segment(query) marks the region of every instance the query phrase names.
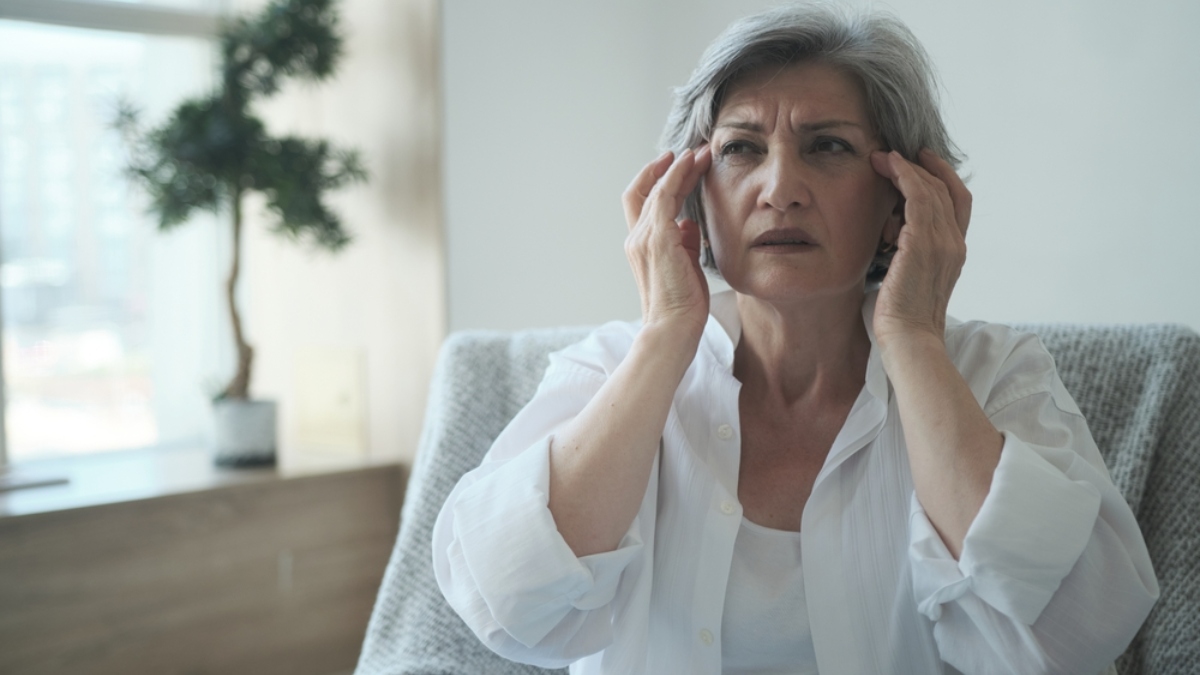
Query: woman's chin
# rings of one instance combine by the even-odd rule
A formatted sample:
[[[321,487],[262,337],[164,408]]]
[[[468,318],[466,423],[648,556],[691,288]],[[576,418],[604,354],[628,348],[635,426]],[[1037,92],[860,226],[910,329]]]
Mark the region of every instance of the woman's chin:
[[[776,268],[757,272],[753,274],[731,279],[729,275],[725,275],[725,280],[731,288],[740,294],[774,304],[790,304],[812,300],[846,297],[848,302],[860,297],[864,287],[864,275],[840,280],[828,273],[823,274],[816,270],[791,268]]]

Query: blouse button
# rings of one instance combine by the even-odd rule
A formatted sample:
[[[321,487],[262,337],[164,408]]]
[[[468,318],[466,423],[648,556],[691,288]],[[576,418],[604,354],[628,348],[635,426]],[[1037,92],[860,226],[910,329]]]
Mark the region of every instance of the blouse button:
[[[728,501],[723,501],[720,506],[721,512],[727,515],[733,514],[735,510],[735,507],[732,502]]]
[[[704,645],[709,646],[713,644],[714,638],[713,634],[707,629],[702,629],[699,634],[700,639]]]
[[[717,433],[718,437],[722,440],[730,440],[733,436],[733,430],[731,426],[727,424],[721,424],[717,429]]]

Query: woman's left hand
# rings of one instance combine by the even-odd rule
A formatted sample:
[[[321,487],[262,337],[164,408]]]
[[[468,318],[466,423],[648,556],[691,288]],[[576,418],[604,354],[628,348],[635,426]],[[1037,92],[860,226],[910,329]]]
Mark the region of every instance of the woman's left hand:
[[[874,152],[870,158],[876,171],[891,181],[903,196],[903,226],[898,229],[897,250],[876,299],[874,330],[887,376],[894,389],[916,495],[924,511],[954,558],[960,558],[966,534],[988,494],[1005,440],[981,408],[972,391],[947,353],[944,336],[947,305],[966,257],[965,235],[971,211],[971,195],[950,164],[929,150],[921,150],[916,164],[895,153]]]
[[[927,148],[919,152],[919,164],[910,162],[896,152],[874,152],[871,156],[872,165],[877,172],[892,181],[904,199],[903,225],[895,238],[897,249],[878,295],[874,317],[874,330],[881,347],[904,338],[933,336],[943,343],[947,308],[951,294],[966,258],[965,236],[971,213],[971,194],[950,164]]]

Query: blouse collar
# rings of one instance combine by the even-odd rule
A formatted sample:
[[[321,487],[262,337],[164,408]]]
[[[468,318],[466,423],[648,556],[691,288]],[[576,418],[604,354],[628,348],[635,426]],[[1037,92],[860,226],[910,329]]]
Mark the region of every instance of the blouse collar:
[[[738,311],[736,291],[725,290],[713,294],[710,299],[710,317],[706,327],[704,340],[720,365],[732,373],[735,350],[741,338],[742,328]],[[878,292],[878,285],[867,288],[862,308],[863,319],[871,345],[866,374],[865,388],[873,397],[886,404],[888,400],[888,384],[873,326],[873,320]]]

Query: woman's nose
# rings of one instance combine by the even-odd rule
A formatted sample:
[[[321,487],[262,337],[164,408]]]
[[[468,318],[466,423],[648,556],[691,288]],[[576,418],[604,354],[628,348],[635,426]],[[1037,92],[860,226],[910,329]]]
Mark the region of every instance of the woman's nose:
[[[786,153],[775,152],[768,154],[768,160],[759,166],[762,171],[762,189],[760,193],[759,205],[773,208],[782,211],[807,205],[810,201],[809,188],[801,158]]]

